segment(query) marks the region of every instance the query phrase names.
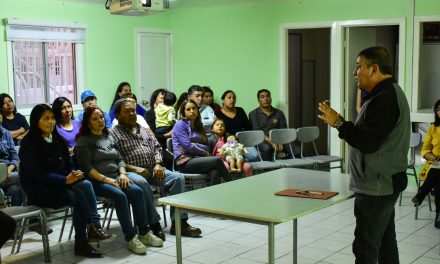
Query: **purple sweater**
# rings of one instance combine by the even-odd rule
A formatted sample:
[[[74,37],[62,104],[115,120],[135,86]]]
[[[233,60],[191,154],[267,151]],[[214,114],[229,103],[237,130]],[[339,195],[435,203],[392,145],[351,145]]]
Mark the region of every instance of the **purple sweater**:
[[[197,132],[192,130],[190,126],[190,120],[185,120],[179,119],[175,125],[172,131],[172,140],[173,146],[174,160],[179,160],[182,155],[189,156],[187,157],[205,156],[207,151],[209,153],[209,147],[203,143],[199,143],[200,141],[200,134]],[[180,151],[183,150],[183,152]]]
[[[66,130],[59,125],[57,123],[56,128],[61,137],[64,138],[69,148],[71,148],[75,146],[76,139],[75,138],[81,126],[81,123],[76,120],[72,120],[73,128],[72,130]]]

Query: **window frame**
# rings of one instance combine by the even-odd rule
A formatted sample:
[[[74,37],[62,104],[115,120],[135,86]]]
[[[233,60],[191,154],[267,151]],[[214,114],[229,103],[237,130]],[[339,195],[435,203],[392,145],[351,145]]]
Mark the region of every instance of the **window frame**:
[[[84,92],[84,71],[85,73],[84,64],[85,58],[84,60],[85,41],[81,43],[78,42],[74,43],[75,47],[76,75],[77,90],[76,93],[76,98],[78,103],[72,105],[74,112],[83,110],[82,104],[80,102],[80,95],[83,90]],[[86,30],[86,25],[82,24],[51,21],[23,20],[11,19],[10,20],[16,23],[24,25],[50,27],[82,28]],[[6,40],[7,60],[8,84],[8,94],[15,100],[14,74],[13,67],[14,63],[13,59],[12,46],[12,40]],[[29,116],[33,107],[22,107],[16,106],[18,112],[25,116]],[[51,42],[45,40],[41,42]]]

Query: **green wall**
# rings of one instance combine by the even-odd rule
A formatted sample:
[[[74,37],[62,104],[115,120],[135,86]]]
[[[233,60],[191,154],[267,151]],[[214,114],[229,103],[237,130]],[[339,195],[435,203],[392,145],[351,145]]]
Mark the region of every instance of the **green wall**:
[[[222,92],[228,88],[237,91],[238,103],[248,111],[256,107],[256,89],[267,88],[273,92],[274,105],[278,104],[280,82],[279,29],[281,23],[318,22],[327,21],[390,18],[405,18],[408,32],[410,23],[410,0],[373,0],[367,1],[345,0],[295,0],[265,1],[254,4],[213,5],[211,1],[192,0],[188,8],[172,9],[165,13],[142,17],[134,17],[110,15],[103,5],[84,1],[24,0],[0,0],[0,18],[14,17],[26,19],[49,20],[70,22],[75,21],[88,25],[85,54],[85,87],[96,90],[101,107],[108,109],[116,86],[122,79],[135,84],[135,28],[158,28],[171,30],[173,34],[173,90],[178,94],[194,83],[210,85],[216,93],[217,103]],[[415,16],[440,15],[440,6],[437,0],[416,0]],[[4,37],[0,44],[0,92],[7,91],[8,79],[7,75],[6,44]],[[412,36],[407,35],[407,58],[410,52]],[[406,64],[405,73],[410,72],[410,65]],[[405,92],[409,95],[409,86],[407,82]],[[185,6],[185,2],[179,2],[179,6]],[[0,30],[5,31],[3,23]]]
[[[30,0],[0,0],[0,19],[13,18],[70,22],[78,22],[87,25],[86,34],[85,57],[85,88],[95,90],[99,105],[108,111],[117,85],[122,81],[127,81],[135,85],[135,29],[140,28],[151,28],[170,29],[170,13],[164,13],[141,17],[136,17],[112,15],[104,7],[105,1],[101,4],[78,1]],[[5,26],[3,20],[0,26],[3,38],[0,42],[0,92],[8,92],[8,81],[7,62],[7,54],[5,38]]]

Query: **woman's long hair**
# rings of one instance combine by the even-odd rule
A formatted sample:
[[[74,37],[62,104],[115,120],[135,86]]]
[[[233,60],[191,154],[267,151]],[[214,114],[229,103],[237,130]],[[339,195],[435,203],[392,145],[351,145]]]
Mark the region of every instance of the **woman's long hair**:
[[[179,110],[180,112],[180,119],[187,120],[185,113],[185,108],[187,104],[192,103],[196,107],[197,111],[197,116],[195,121],[195,125],[193,129],[200,134],[200,143],[206,144],[206,134],[205,130],[201,121],[201,118],[199,110],[194,100],[189,99],[184,101],[183,101],[181,105]]]
[[[165,93],[168,91],[165,89],[161,88],[156,90],[151,94],[149,105],[150,103],[150,109],[154,109],[154,107],[156,100],[160,93],[166,94]]]
[[[95,106],[88,106],[84,111],[83,119],[81,123],[81,127],[77,135],[76,136],[76,140],[77,140],[82,136],[88,135],[91,134],[91,130],[89,126],[89,123],[92,115],[95,110],[99,110],[102,114],[104,117],[104,115],[103,111],[99,108]],[[106,137],[109,133],[107,127],[105,126],[103,130],[103,135],[106,135]]]
[[[36,158],[41,162],[43,167],[47,165],[47,160],[50,155],[49,150],[46,143],[43,138],[43,133],[39,126],[39,122],[45,111],[49,111],[53,113],[52,109],[49,105],[45,104],[37,104],[32,110],[30,116],[30,126],[28,134],[24,137],[23,141],[30,141],[29,143],[32,149],[35,149],[38,154]],[[68,148],[66,143],[64,139],[60,136],[55,128],[54,128],[52,132],[52,142],[56,142],[56,143],[60,148],[60,155],[69,155]]]
[[[62,107],[64,103],[64,102],[68,102],[72,108],[72,104],[71,102],[68,98],[64,97],[58,97],[53,101],[52,106],[52,108],[57,125],[58,124],[60,124],[63,120],[62,111]],[[71,119],[74,119],[73,108],[72,109],[72,114]]]
[[[118,94],[123,90],[121,89],[125,86],[129,86],[131,90],[131,85],[127,82],[121,82],[118,86],[115,92],[114,98],[111,104],[111,108],[117,100],[121,98],[122,97]]]

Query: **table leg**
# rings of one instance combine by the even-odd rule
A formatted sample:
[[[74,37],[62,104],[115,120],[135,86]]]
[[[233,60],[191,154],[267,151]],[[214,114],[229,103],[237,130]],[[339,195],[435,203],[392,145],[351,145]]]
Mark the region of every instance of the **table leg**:
[[[182,250],[181,231],[181,220],[180,209],[176,207],[175,210],[175,222],[176,240],[176,248],[177,260],[177,264],[182,264]]]
[[[268,259],[269,257],[268,262],[270,264],[274,264],[275,262],[274,247],[275,249],[274,242],[274,236],[275,238],[274,231],[274,223],[269,223],[268,226]]]
[[[297,254],[298,250],[297,237],[297,219],[294,219],[293,222],[293,254],[292,252],[293,258],[293,264],[297,264]]]

